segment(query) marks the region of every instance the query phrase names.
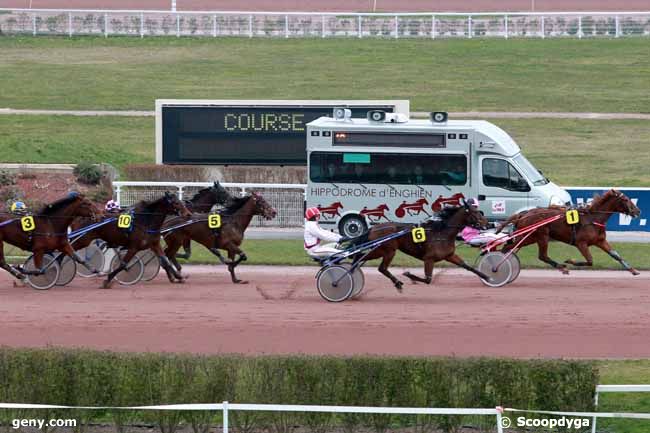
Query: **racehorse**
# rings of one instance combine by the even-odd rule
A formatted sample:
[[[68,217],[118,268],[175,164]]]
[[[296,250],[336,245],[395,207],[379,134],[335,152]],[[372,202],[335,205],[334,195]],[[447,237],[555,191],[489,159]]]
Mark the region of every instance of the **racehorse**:
[[[367,216],[369,220],[373,222],[377,222],[383,218],[388,221],[390,221],[385,214],[386,211],[390,210],[386,204],[382,204],[377,207],[372,209],[368,209],[365,205],[364,208],[358,213],[362,216]],[[373,217],[375,218],[373,221]]]
[[[86,246],[94,239],[99,238],[105,241],[110,249],[120,247],[127,249],[126,255],[122,256],[120,266],[109,273],[103,284],[103,288],[110,288],[113,278],[124,269],[139,250],[151,249],[159,259],[162,266],[166,272],[170,282],[183,282],[184,278],[173,268],[164,254],[160,245],[160,229],[166,216],[175,214],[187,217],[192,215],[174,193],[165,192],[163,196],[153,201],[141,201],[125,213],[131,215],[130,226],[123,228],[118,227],[118,221],[116,221],[101,225],[84,235],[80,241],[75,243],[75,248],[82,248]],[[78,221],[73,228],[78,229],[88,225],[88,221]],[[104,220],[112,217],[109,215],[105,215]]]
[[[407,203],[404,201],[400,205],[395,211],[395,215],[399,218],[403,218],[407,212],[409,216],[419,215],[423,211],[427,216],[431,216],[430,215],[423,206],[428,205],[428,201],[424,198],[421,198],[413,203]]]
[[[188,210],[195,213],[205,213],[210,211],[214,205],[221,204],[225,204],[228,200],[232,198],[231,194],[217,181],[211,186],[200,190],[189,200],[185,200],[184,203]],[[188,238],[183,245],[184,254],[178,254],[177,257],[185,259],[189,259],[191,256],[191,239]]]
[[[414,282],[431,283],[434,263],[440,261],[445,260],[472,272],[486,280],[491,280],[488,276],[466,264],[462,258],[455,253],[456,235],[466,226],[485,227],[488,222],[475,206],[463,201],[463,205],[452,207],[446,207],[439,213],[437,219],[430,219],[420,225],[425,231],[426,239],[422,242],[416,243],[410,233],[383,243],[368,254],[363,260],[382,258],[378,270],[393,282],[397,290],[401,292],[403,283],[390,273],[388,268],[398,249],[403,252],[424,262],[424,279],[409,272],[402,274]],[[371,228],[368,234],[368,240],[371,241],[402,230],[417,227],[413,224],[403,223],[382,223]]]
[[[95,220],[99,211],[92,202],[79,193],[73,192],[66,197],[45,206],[34,215],[23,218],[12,218],[8,214],[0,224],[0,267],[19,279],[23,279],[27,275],[41,275],[46,271],[43,267],[43,257],[45,253],[57,250],[64,253],[80,264],[86,265],[85,261],[75,253],[68,240],[68,227],[76,217],[82,216]],[[3,248],[3,241],[22,249],[33,252],[36,270],[30,271],[8,265],[5,260]]]
[[[200,243],[219,258],[220,262],[227,265],[233,283],[247,283],[238,279],[235,274],[235,268],[240,262],[245,261],[247,257],[240,247],[244,237],[244,233],[254,215],[260,215],[269,220],[276,216],[276,211],[264,199],[261,195],[255,193],[241,198],[233,198],[220,213],[222,220],[221,228],[213,229],[208,226],[207,215],[193,214],[191,218],[199,221],[170,232],[164,237],[167,244],[165,251],[167,257],[180,273],[181,267],[177,260],[176,253],[181,245],[187,238]],[[229,262],[225,260],[218,249],[227,250]],[[236,255],[240,256],[235,260]]]
[[[621,213],[635,218],[639,216],[641,211],[626,195],[619,191],[611,189],[601,196],[596,196],[588,206],[575,209],[579,216],[578,221],[574,224],[570,224],[564,216],[547,224],[540,226],[518,246],[524,246],[537,243],[539,259],[568,275],[567,264],[578,266],[593,266],[593,260],[588,247],[595,245],[617,261],[627,270],[634,275],[639,275],[638,271],[629,265],[610,245],[606,239],[606,231],[605,227],[608,220],[614,213]],[[547,208],[537,208],[521,212],[510,217],[497,229],[497,233],[511,223],[516,230],[524,228],[548,218],[559,216],[565,214],[572,209],[559,206],[552,206]],[[548,245],[550,238],[564,243],[576,246],[586,261],[580,262],[570,259],[560,264],[548,257]],[[514,238],[511,242],[505,245],[502,251],[506,252],[515,247],[520,239]]]

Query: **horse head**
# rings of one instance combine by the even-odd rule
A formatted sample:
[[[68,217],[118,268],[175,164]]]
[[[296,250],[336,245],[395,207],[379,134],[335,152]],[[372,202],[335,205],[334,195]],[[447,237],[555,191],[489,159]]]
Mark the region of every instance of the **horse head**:
[[[277,212],[260,194],[253,192],[251,196],[255,203],[254,212],[255,215],[260,215],[267,220],[270,220],[276,217]]]
[[[161,200],[162,209],[163,213],[170,214],[175,214],[184,217],[190,217],[191,213],[186,207],[183,202],[179,200],[177,195],[166,191],[164,195]]]
[[[620,191],[612,189],[604,195],[611,195],[615,199],[613,211],[615,211],[636,218],[640,216],[641,210],[634,204],[630,198]]]
[[[94,204],[87,198],[84,195],[77,192],[71,192],[64,198],[45,206],[40,213],[46,216],[84,217],[88,217],[95,221],[97,220],[97,217],[100,212]]]
[[[466,224],[476,228],[484,228],[488,226],[488,222],[483,213],[479,209],[477,205],[473,199],[467,200],[463,198],[458,200],[459,201],[463,210]]]

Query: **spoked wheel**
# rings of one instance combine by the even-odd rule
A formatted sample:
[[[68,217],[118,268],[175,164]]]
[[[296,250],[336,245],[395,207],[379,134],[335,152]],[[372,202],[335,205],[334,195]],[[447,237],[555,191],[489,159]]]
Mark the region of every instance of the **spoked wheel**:
[[[80,264],[77,267],[77,273],[83,277],[92,277],[99,274],[93,272],[93,270],[100,272],[103,270],[105,263],[104,254],[101,248],[94,244],[92,244],[87,247],[77,251],[77,254],[84,259],[88,266]]]
[[[64,254],[60,254],[57,259],[60,266],[60,272],[55,284],[58,286],[64,286],[70,283],[74,278],[76,274],[77,270],[77,263],[70,257]]]
[[[337,265],[329,266],[321,270],[317,278],[317,288],[322,298],[330,302],[340,302],[346,300],[352,294],[354,287],[354,282],[352,276],[345,267]]]
[[[509,257],[509,259],[512,269],[512,274],[510,278],[508,283],[510,283],[514,281],[518,278],[521,268],[520,260],[516,254],[512,253]]]
[[[157,256],[150,250],[145,250],[137,253],[136,256],[139,257],[143,264],[144,268],[143,275],[141,279],[143,281],[150,281],[154,279],[158,274],[160,270],[160,262]]]
[[[484,284],[490,287],[500,287],[510,282],[512,275],[512,266],[510,260],[505,258],[505,254],[497,251],[493,251],[482,256],[479,260],[477,269],[491,278],[488,280],[480,279]]]
[[[39,290],[46,290],[52,287],[56,283],[60,273],[60,267],[54,256],[47,254],[44,255],[42,264],[45,269],[45,273],[38,275],[27,275],[25,281],[33,288]],[[25,271],[36,271],[37,269],[34,262],[34,257],[32,254],[26,261],[23,267]]]
[[[359,296],[363,289],[365,284],[365,278],[360,265],[352,273],[353,285],[353,289],[350,298],[355,298]],[[341,264],[341,266],[345,267],[349,272],[352,268],[352,264],[348,263]]]
[[[142,277],[144,270],[143,264],[139,257],[136,254],[130,261],[125,269],[117,274],[115,278],[121,285],[132,285],[138,282]],[[121,258],[125,256],[127,250],[119,250],[112,259],[110,267],[111,272],[119,267],[121,262]]]

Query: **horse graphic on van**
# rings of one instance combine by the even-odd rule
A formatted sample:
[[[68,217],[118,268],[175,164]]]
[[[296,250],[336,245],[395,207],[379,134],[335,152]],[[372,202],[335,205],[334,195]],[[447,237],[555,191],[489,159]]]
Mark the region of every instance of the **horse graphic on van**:
[[[395,210],[395,214],[398,218],[402,218],[408,213],[409,217],[410,216],[418,215],[423,212],[428,216],[431,215],[425,210],[424,206],[429,204],[426,198],[421,198],[413,203],[407,203],[404,200],[401,205]]]
[[[343,208],[343,204],[340,202],[335,202],[323,208],[320,204],[317,207],[321,213],[321,214],[324,219],[331,219],[338,216],[338,217],[342,216],[338,210]]]
[[[360,212],[360,215],[367,217],[372,223],[380,221],[383,217],[386,221],[391,221],[386,217],[385,212],[390,210],[387,204],[382,204],[377,207],[373,209],[369,209],[365,206]]]
[[[444,197],[440,194],[437,199],[433,202],[431,207],[433,212],[437,212],[441,211],[443,207],[448,206],[460,206],[460,200],[465,198],[462,193],[456,193],[449,197]]]

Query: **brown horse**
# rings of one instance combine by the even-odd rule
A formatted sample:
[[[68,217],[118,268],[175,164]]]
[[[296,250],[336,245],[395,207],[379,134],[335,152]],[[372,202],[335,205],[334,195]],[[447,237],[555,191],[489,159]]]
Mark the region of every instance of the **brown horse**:
[[[170,282],[183,282],[184,278],[173,268],[164,254],[160,245],[160,230],[166,216],[175,214],[184,217],[190,217],[190,213],[176,195],[166,192],[163,196],[156,200],[150,202],[144,201],[139,202],[128,212],[132,218],[130,228],[119,228],[116,220],[102,225],[84,235],[82,239],[75,243],[75,248],[82,248],[90,243],[94,239],[98,238],[104,240],[110,249],[121,247],[127,249],[119,267],[109,273],[103,284],[103,288],[110,288],[113,278],[124,269],[137,252],[150,248],[159,259],[168,276]],[[80,221],[73,227],[75,230],[88,225],[89,221]],[[106,214],[104,220],[117,215]]]
[[[217,229],[210,229],[207,223],[207,214],[193,214],[191,219],[199,221],[170,232],[164,237],[167,244],[165,254],[180,273],[181,267],[176,258],[176,253],[182,244],[188,239],[199,242],[220,259],[222,263],[227,265],[233,283],[247,283],[238,279],[235,274],[235,268],[240,262],[245,261],[247,257],[240,247],[244,237],[244,233],[254,215],[260,215],[269,220],[276,216],[276,211],[258,194],[254,193],[248,196],[240,198],[233,198],[226,207],[220,213],[222,217],[222,226]],[[218,249],[227,250],[229,261],[225,260]],[[169,221],[165,223],[165,227],[170,227],[179,222]],[[235,260],[236,255],[240,256]]]
[[[75,253],[68,240],[68,227],[76,217],[83,216],[94,220],[99,212],[92,202],[79,193],[71,193],[66,197],[47,205],[33,215],[33,229],[28,231],[23,230],[21,218],[14,218],[10,215],[6,215],[0,225],[0,267],[10,273],[17,278],[22,279],[27,275],[40,275],[46,271],[42,268],[44,253],[52,252],[56,250],[63,252],[77,262],[86,265],[85,261]],[[21,268],[14,268],[6,263],[3,248],[3,241],[11,244],[23,250],[32,251],[34,255],[34,263],[37,270],[33,271],[28,271]],[[31,226],[28,222],[26,228]]]
[[[538,247],[538,256],[541,261],[545,262],[567,274],[568,270],[566,264],[577,266],[592,266],[594,262],[588,247],[595,245],[604,251],[634,275],[639,275],[638,271],[629,265],[610,245],[607,241],[605,227],[608,220],[614,213],[620,213],[637,218],[641,211],[629,198],[619,191],[613,189],[600,196],[595,197],[590,205],[576,209],[580,218],[576,224],[569,224],[564,217],[540,227],[531,234],[520,246],[524,246],[537,243]],[[565,207],[553,206],[548,208],[536,208],[513,215],[500,226],[497,233],[509,224],[513,225],[516,230],[524,228],[548,218],[564,214],[570,209]],[[586,261],[580,262],[570,259],[561,264],[551,259],[548,255],[548,242],[552,239],[576,246]],[[503,253],[511,250],[521,238],[516,238],[502,248]]]
[[[184,203],[186,207],[190,212],[197,213],[206,213],[210,211],[214,205],[220,204],[224,204],[233,197],[219,182],[214,182],[212,186],[200,190],[189,200],[185,200]],[[189,259],[191,256],[191,239],[188,238],[183,245],[184,254],[178,254],[177,257],[185,259]]]
[[[372,251],[364,260],[382,258],[378,270],[392,281],[400,293],[404,284],[387,270],[398,249],[403,252],[424,262],[425,277],[423,278],[407,272],[403,274],[414,282],[431,283],[434,263],[440,261],[445,260],[470,271],[484,279],[489,280],[488,276],[466,264],[462,258],[455,253],[456,235],[466,226],[485,227],[488,222],[476,208],[463,201],[463,205],[443,208],[436,219],[428,220],[421,225],[426,234],[426,241],[415,243],[410,233],[384,243]],[[375,226],[369,231],[368,240],[372,240],[416,226],[412,224],[402,223],[384,223]]]

